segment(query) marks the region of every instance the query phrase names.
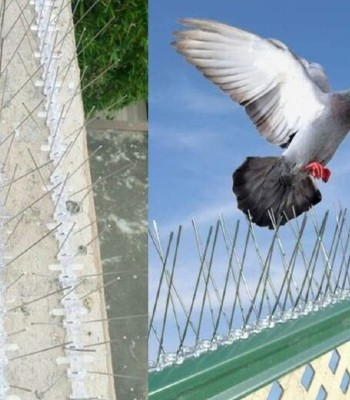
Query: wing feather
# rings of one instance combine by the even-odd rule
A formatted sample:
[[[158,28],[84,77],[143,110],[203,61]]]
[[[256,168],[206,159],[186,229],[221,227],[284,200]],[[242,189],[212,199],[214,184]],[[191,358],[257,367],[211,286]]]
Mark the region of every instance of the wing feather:
[[[322,112],[325,106],[322,95],[326,90],[328,83],[321,67],[299,58],[283,43],[274,39],[264,39],[256,35],[234,27],[208,20],[187,19],[180,21],[190,28],[176,33],[177,38],[174,44],[178,52],[199,69],[204,75],[225,92],[235,101],[244,106],[248,115],[255,124],[260,133],[270,142],[277,145],[283,145],[304,126],[316,119]]]

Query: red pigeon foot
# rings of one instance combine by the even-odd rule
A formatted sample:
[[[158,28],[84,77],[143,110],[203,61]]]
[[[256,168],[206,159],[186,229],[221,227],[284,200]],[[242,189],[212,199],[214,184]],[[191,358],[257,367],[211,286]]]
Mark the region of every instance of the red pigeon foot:
[[[324,167],[321,163],[317,162],[312,162],[310,163],[304,167],[304,170],[310,173],[310,175],[317,179],[322,179],[323,182],[327,182],[331,176],[331,172],[328,168]]]

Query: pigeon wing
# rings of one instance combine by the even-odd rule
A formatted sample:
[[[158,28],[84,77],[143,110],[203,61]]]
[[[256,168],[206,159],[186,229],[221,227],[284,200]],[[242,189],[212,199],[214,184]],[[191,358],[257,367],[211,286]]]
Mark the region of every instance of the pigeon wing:
[[[323,99],[323,92],[320,87],[310,76],[303,62],[282,43],[273,39],[264,39],[251,33],[213,21],[192,19],[186,19],[179,21],[190,28],[175,33],[177,40],[173,43],[179,53],[195,66],[209,79],[218,86],[234,100],[245,107],[247,113],[259,131],[270,143],[283,146],[290,142],[291,138],[304,126],[309,124],[321,114],[325,106]]]

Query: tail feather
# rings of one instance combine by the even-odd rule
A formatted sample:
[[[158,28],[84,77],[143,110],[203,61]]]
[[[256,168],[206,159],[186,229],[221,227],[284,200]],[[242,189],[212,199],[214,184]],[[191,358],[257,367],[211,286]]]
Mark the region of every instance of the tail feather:
[[[302,173],[298,174],[292,173],[290,168],[283,158],[279,157],[248,157],[245,161],[233,174],[233,190],[236,195],[238,204],[238,208],[251,218],[253,222],[260,226],[264,226],[273,227],[272,216],[278,224],[282,225],[306,211],[312,206],[320,202],[322,197],[312,178]]]

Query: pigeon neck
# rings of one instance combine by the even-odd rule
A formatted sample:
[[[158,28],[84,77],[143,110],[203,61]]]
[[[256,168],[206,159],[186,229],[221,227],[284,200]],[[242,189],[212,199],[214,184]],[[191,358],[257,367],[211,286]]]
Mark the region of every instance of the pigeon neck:
[[[345,99],[347,106],[347,110],[346,117],[349,122],[349,126],[350,124],[350,90],[347,90],[344,94]]]
[[[343,95],[346,101],[348,101],[350,104],[350,89],[348,90],[344,92],[343,91]]]
[[[344,97],[346,101],[347,105],[347,118],[349,122],[350,120],[350,90],[348,90],[344,92]]]
[[[334,115],[338,120],[341,123],[345,125],[350,129],[350,90],[346,91],[344,91],[336,93],[333,94],[332,99],[332,110]]]

